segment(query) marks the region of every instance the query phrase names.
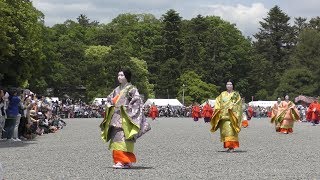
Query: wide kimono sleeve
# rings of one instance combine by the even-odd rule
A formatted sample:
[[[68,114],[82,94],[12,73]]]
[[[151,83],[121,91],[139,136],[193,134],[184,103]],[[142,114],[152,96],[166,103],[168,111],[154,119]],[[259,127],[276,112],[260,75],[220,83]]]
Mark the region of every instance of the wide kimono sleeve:
[[[102,122],[100,124],[101,133],[101,137],[104,142],[108,142],[110,139],[109,135],[108,137],[109,126],[112,116],[114,113],[115,109],[113,101],[112,101],[116,94],[115,90],[113,90],[107,97],[105,110],[104,114],[104,118]]]
[[[272,114],[271,112],[271,123],[274,123],[276,119],[278,110],[278,108],[276,104],[275,103],[271,110]]]
[[[290,110],[290,114],[292,118],[292,120],[296,121],[300,120],[300,114],[294,103],[291,102]]]
[[[106,106],[108,107],[112,105],[114,105],[113,100],[113,99],[116,95],[116,89],[115,89],[107,96],[106,101]]]
[[[241,123],[243,119],[242,117],[243,113],[242,108],[242,102],[241,97],[239,93],[235,91],[233,97],[231,98],[232,108],[228,109],[230,120],[234,129],[238,134],[240,131]]]
[[[221,108],[222,94],[221,94],[216,98],[215,105],[215,112],[212,117],[210,123],[212,127],[211,130],[211,132],[215,132],[218,128],[218,124],[221,117]]]
[[[224,118],[228,118],[231,122],[233,128],[238,134],[240,131],[240,125],[242,121],[242,104],[241,97],[239,93],[235,91],[232,96],[229,102],[222,102],[223,94],[222,92],[216,99],[215,106],[215,112],[211,119],[210,123],[212,124],[211,132],[215,132],[218,128],[218,124],[220,120]],[[227,115],[224,113],[227,112]]]
[[[133,88],[128,91],[127,95],[128,97],[129,103],[127,107],[121,106],[122,127],[124,131],[125,137],[127,139],[134,139],[134,140],[138,138],[144,134],[151,129],[150,125],[149,125],[143,112],[142,105],[142,100],[138,91],[136,88]]]

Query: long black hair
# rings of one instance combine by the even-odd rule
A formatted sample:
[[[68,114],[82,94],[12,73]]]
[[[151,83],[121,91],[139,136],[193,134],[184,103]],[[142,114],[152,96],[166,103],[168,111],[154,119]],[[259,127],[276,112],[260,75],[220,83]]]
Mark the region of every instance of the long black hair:
[[[226,83],[231,82],[233,86],[233,91],[235,89],[235,85],[233,81],[230,79],[225,83],[228,84]]]
[[[5,95],[6,91],[4,90],[5,89],[0,86],[0,91],[4,92],[3,93],[3,97]],[[0,103],[4,101],[2,96],[0,99]]]
[[[126,68],[122,68],[119,72],[123,72],[124,75],[128,82],[131,82],[132,74],[130,70],[131,69]]]

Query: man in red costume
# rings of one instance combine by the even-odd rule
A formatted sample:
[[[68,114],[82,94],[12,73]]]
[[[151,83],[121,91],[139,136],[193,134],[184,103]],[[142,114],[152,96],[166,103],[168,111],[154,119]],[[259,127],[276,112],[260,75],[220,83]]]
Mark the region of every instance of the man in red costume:
[[[320,112],[320,105],[316,99],[313,103],[311,103],[308,109],[307,114],[307,119],[308,121],[313,123],[313,126],[316,126],[314,125],[319,124],[320,116],[319,118]],[[319,96],[318,99],[319,101]]]
[[[211,118],[213,114],[213,109],[210,105],[208,101],[207,101],[204,107],[203,106],[202,115],[204,118],[204,122],[206,123],[210,122]]]
[[[201,118],[200,108],[198,103],[194,103],[193,107],[192,108],[192,119],[193,117],[194,121],[198,121],[199,119],[200,118]]]
[[[153,103],[150,108],[149,113],[149,117],[153,118],[151,119],[153,120],[157,119],[155,118],[158,117],[158,111],[157,107],[154,102]]]

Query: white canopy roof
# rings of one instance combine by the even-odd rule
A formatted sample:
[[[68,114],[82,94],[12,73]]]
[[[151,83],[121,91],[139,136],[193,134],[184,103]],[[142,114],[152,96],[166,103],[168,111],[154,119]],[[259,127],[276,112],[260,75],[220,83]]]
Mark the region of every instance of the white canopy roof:
[[[98,105],[102,105],[102,100],[106,101],[108,99],[106,98],[95,98],[92,104]]]
[[[182,107],[184,105],[182,104],[176,99],[149,99],[145,102],[144,106],[148,105],[152,105],[153,101],[154,102],[156,106],[167,106],[169,104],[171,106],[178,106]]]
[[[254,106],[267,107],[271,107],[278,101],[251,101],[250,103],[249,101],[249,106]]]
[[[59,102],[59,98],[57,97],[46,97],[46,100],[51,103],[53,100],[54,102],[57,101]]]

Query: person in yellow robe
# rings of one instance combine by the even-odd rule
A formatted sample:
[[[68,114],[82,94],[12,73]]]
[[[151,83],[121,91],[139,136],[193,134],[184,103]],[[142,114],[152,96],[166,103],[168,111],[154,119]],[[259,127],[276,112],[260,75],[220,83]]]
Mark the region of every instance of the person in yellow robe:
[[[227,152],[233,152],[235,148],[239,148],[239,142],[238,135],[240,131],[241,124],[242,118],[242,102],[241,97],[239,93],[233,89],[233,84],[230,80],[226,85],[227,91],[223,91],[216,99],[215,104],[215,112],[210,122],[212,126],[211,132],[215,132],[218,129],[220,129],[220,139],[224,144],[224,148],[227,148]]]
[[[132,163],[136,163],[136,158],[133,152],[134,148],[134,144],[139,137],[151,129],[144,115],[142,108],[142,101],[139,94],[138,90],[130,83],[131,79],[131,71],[126,69],[122,70],[118,73],[118,80],[120,84],[117,88],[113,90],[111,94],[107,98],[107,105],[103,122],[100,124],[101,132],[101,137],[104,142],[110,141],[109,149],[113,151],[113,159],[114,163],[113,167],[117,169],[126,169],[132,167]]]

